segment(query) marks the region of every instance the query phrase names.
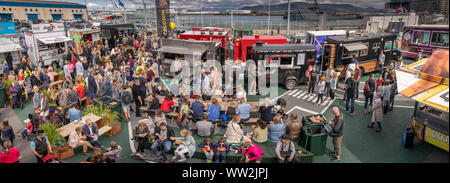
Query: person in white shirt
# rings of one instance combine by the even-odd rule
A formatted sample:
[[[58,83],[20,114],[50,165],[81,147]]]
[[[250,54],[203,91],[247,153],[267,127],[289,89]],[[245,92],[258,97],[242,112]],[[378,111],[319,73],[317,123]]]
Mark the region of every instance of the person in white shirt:
[[[325,83],[326,77],[324,76],[322,76],[321,79],[318,84],[318,97],[316,103],[318,103],[317,105],[319,105],[323,103],[323,96],[325,92],[326,82]],[[320,103],[317,102],[319,102],[319,101],[320,99]]]
[[[382,72],[384,63],[385,61],[385,56],[383,52],[384,51],[380,51],[379,58],[378,57],[379,64],[378,62],[379,68],[377,68],[381,71],[379,72]]]
[[[93,146],[87,141],[85,140],[87,139],[86,137],[82,135],[82,129],[81,127],[77,127],[69,136],[68,144],[71,148],[75,149],[76,147],[83,146],[83,155],[90,156],[90,155],[91,154],[87,153],[88,147],[94,150],[94,151],[98,151],[99,150],[98,148]]]

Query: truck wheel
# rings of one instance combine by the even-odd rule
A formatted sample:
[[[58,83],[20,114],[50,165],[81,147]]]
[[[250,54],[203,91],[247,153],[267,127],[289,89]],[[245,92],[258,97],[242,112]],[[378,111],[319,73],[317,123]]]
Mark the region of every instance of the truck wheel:
[[[285,82],[285,87],[287,90],[291,90],[295,88],[297,85],[297,81],[293,79],[290,79]]]

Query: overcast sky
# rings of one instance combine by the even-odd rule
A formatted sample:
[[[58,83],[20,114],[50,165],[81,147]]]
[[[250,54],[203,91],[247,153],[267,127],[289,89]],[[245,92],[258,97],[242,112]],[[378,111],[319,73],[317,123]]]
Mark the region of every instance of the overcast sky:
[[[171,2],[170,6],[176,8],[180,8],[197,9],[201,6],[206,7],[213,7],[211,8],[220,7],[234,9],[242,6],[253,5],[267,5],[271,2],[273,4],[286,3],[288,0],[170,0]],[[355,6],[365,7],[383,8],[385,3],[390,0],[319,0],[320,3],[331,3],[348,4],[352,4]],[[113,1],[117,4],[117,0],[86,0],[86,3],[89,9],[95,9],[102,10],[103,8],[106,10],[115,9],[119,9],[114,7],[112,3]],[[126,5],[127,9],[132,9],[141,8],[143,0],[121,0]],[[52,0],[52,1],[73,2],[83,4],[85,4],[85,0]],[[147,7],[155,7],[154,0],[144,0],[144,1],[148,3]],[[291,2],[308,2],[312,3],[314,0],[291,0]]]

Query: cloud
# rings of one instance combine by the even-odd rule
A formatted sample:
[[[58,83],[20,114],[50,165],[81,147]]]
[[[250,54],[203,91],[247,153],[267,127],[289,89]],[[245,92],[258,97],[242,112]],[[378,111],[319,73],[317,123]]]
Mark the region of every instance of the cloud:
[[[92,8],[90,9],[94,8],[98,8],[101,6],[95,3],[90,2],[87,4],[87,8]]]

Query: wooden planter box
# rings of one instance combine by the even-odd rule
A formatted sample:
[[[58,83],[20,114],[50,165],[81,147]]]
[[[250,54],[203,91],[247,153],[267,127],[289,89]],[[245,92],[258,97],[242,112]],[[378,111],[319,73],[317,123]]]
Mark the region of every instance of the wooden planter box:
[[[113,136],[117,134],[121,131],[122,127],[121,129],[121,124],[120,122],[118,123],[114,126],[113,126],[111,130],[107,132],[108,137],[109,136]]]
[[[69,158],[73,156],[74,156],[74,149],[70,147],[69,146],[69,150],[65,152],[61,153],[57,152],[55,148],[53,151],[54,153],[56,157],[57,157],[62,160]]]

